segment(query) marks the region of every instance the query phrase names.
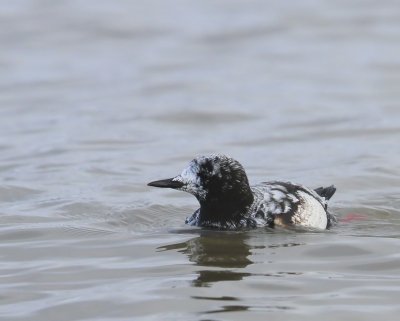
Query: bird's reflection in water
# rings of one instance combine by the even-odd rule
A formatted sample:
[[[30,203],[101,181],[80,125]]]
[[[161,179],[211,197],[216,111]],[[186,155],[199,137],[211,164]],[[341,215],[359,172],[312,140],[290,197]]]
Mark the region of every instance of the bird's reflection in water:
[[[186,241],[179,243],[167,245],[159,248],[160,251],[177,251],[187,256],[190,261],[195,263],[199,268],[196,272],[197,276],[192,282],[192,286],[197,287],[210,287],[215,283],[225,281],[240,281],[244,278],[254,276],[254,272],[250,273],[246,267],[255,263],[259,264],[261,262],[254,262],[250,259],[257,257],[257,251],[274,253],[278,248],[282,248],[306,245],[303,243],[296,243],[293,234],[287,233],[278,234],[267,230],[257,233],[249,231],[228,232],[205,230],[192,230],[188,233],[195,233],[199,235]],[[266,305],[258,302],[246,304],[248,302],[239,296],[223,295],[215,295],[212,293],[205,293],[201,292],[202,295],[198,295],[192,296],[193,299],[205,302],[210,301],[218,302],[221,304],[210,304],[209,308],[202,312],[205,314],[216,314],[223,313],[242,312],[250,310],[265,311],[275,311],[295,309],[289,305],[275,304]],[[289,272],[275,271],[271,273],[263,273],[262,276],[269,277],[284,277],[288,275],[300,275],[302,272]]]
[[[242,280],[244,276],[249,276],[251,273],[239,272],[234,269],[242,269],[253,263],[250,258],[252,247],[245,242],[249,237],[246,232],[232,232],[210,231],[199,231],[199,236],[191,239],[185,242],[164,246],[159,248],[161,250],[176,250],[187,255],[190,261],[195,263],[199,266],[208,268],[197,271],[198,277],[193,281],[193,285],[197,287],[209,286],[212,283],[222,281],[235,281]]]
[[[198,277],[192,282],[193,286],[200,287],[206,287],[214,283],[222,281],[239,281],[248,276],[252,275],[252,273],[245,272],[245,268],[254,262],[250,259],[253,250],[266,248],[273,249],[283,247],[290,247],[304,245],[303,243],[290,242],[290,235],[288,233],[289,239],[286,237],[274,239],[284,242],[271,243],[266,246],[262,245],[266,239],[249,241],[254,234],[248,231],[229,232],[208,230],[191,230],[188,232],[198,234],[198,236],[184,242],[163,246],[158,249],[162,251],[174,250],[187,255],[189,260],[202,268],[197,271]],[[275,272],[272,274],[262,274],[266,276],[282,277],[286,275],[302,274],[297,272]]]

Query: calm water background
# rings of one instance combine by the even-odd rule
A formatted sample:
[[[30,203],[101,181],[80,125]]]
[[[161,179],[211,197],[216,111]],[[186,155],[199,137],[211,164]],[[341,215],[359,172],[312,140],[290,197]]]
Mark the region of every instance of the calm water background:
[[[95,1],[5,0],[0,3],[0,320],[27,320],[319,320],[398,320],[400,309],[400,159],[400,5],[398,1],[231,1]],[[321,233],[260,230],[230,233],[190,229],[182,221],[197,208],[196,199],[184,193],[147,188],[147,181],[177,175],[193,156],[220,151],[241,160],[252,183],[279,178],[300,182],[313,187],[334,183],[339,188],[330,206],[340,219],[353,213],[362,214],[364,219],[340,223],[334,230]]]

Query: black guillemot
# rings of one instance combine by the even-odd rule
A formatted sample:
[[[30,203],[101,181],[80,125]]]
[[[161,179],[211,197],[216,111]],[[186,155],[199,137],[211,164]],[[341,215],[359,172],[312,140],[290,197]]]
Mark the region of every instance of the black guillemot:
[[[337,190],[333,185],[325,188],[321,187],[314,190],[292,182],[274,181],[264,182],[251,187],[244,169],[238,161],[221,154],[213,154],[209,156],[201,156],[192,160],[187,168],[183,170],[181,174],[173,178],[155,181],[148,184],[150,186],[175,189],[188,192],[196,197],[201,207],[186,219],[186,224],[208,228],[229,229],[253,228],[264,226],[270,227],[279,226],[289,227],[294,226],[319,229],[329,229],[337,219],[327,210],[327,202]]]

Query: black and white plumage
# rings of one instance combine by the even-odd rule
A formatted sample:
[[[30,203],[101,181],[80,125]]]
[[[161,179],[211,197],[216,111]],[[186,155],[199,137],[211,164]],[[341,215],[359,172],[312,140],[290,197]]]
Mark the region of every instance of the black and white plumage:
[[[264,182],[254,186],[250,186],[244,169],[238,161],[221,154],[214,154],[209,156],[201,156],[192,160],[187,168],[183,170],[181,174],[173,178],[151,182],[149,186],[172,188],[188,192],[194,195],[200,203],[200,208],[185,220],[187,224],[203,227],[227,229],[253,228],[263,226],[273,227],[276,225],[289,227],[294,226],[322,229],[327,229],[336,221],[334,216],[327,211],[327,202],[337,190],[333,185],[326,188],[321,187],[313,190],[296,183],[276,181]]]

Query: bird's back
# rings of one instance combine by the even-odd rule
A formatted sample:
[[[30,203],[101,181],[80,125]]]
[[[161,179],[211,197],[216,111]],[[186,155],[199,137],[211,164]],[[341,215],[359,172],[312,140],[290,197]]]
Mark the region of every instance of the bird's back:
[[[254,195],[254,201],[249,211],[249,215],[254,218],[258,225],[266,225],[273,226],[277,225],[284,226],[299,226],[324,229],[330,226],[334,218],[327,210],[327,203],[326,198],[318,195],[317,192],[301,185],[289,182],[275,181],[271,181],[252,186],[252,190]]]

